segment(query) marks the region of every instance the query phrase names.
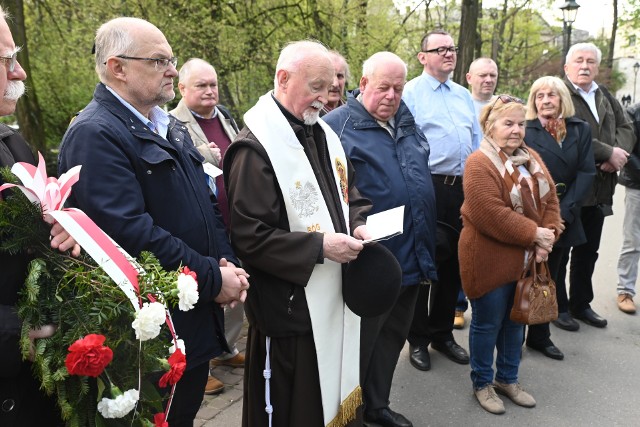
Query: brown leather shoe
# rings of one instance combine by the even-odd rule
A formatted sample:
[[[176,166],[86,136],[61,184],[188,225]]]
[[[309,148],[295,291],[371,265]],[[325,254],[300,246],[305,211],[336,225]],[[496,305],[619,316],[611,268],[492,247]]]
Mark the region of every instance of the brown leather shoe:
[[[215,358],[211,360],[211,364],[213,367],[222,366],[227,366],[235,368],[243,368],[245,361],[245,356],[241,353],[239,353],[234,356],[228,359]]]
[[[636,311],[636,307],[634,303],[632,295],[627,293],[623,293],[618,295],[617,300],[617,304],[619,309],[624,312],[628,314],[634,314]]]
[[[208,395],[213,395],[221,393],[224,389],[224,384],[218,379],[212,376],[209,376],[208,379],[205,389],[205,394]]]
[[[460,311],[456,310],[455,313],[454,319],[453,326],[455,329],[463,329],[465,325],[464,311]]]

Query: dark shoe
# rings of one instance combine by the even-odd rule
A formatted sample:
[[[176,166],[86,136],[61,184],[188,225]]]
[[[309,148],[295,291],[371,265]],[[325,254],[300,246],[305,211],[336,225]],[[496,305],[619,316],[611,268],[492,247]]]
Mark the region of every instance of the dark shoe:
[[[540,352],[546,356],[552,359],[559,360],[564,360],[564,355],[561,350],[552,344],[544,347],[540,346],[531,345],[527,343],[527,347]]]
[[[431,366],[429,353],[426,345],[415,346],[410,345],[410,363],[417,369],[424,371],[430,370]]]
[[[442,353],[446,356],[451,360],[457,363],[462,364],[469,364],[469,357],[467,351],[464,349],[453,340],[442,342],[432,342],[431,345],[432,348]]]
[[[563,313],[559,313],[558,319],[551,322],[556,326],[561,329],[568,331],[575,331],[579,330],[580,324],[572,318],[570,314],[566,312],[561,312]]]
[[[393,411],[388,407],[369,412],[365,412],[364,417],[364,421],[375,423],[383,427],[413,427],[413,425],[407,418],[400,414]]]
[[[604,328],[607,324],[607,320],[603,318],[596,313],[589,307],[580,313],[572,313],[572,316],[577,319],[581,320],[586,323],[592,326],[600,328]]]

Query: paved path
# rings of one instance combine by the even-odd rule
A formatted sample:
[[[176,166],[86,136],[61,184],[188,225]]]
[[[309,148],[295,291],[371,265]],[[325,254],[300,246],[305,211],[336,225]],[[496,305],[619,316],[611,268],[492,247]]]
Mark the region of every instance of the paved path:
[[[624,187],[618,186],[614,208],[615,215],[606,219],[600,253],[594,277],[595,298],[592,308],[610,321],[606,329],[597,329],[582,323],[579,332],[568,332],[552,327],[552,339],[565,354],[565,361],[553,361],[536,352],[524,350],[520,373],[520,382],[537,400],[537,407],[532,409],[521,408],[505,400],[506,414],[498,416],[490,414],[481,409],[472,393],[468,366],[457,365],[431,349],[432,371],[421,372],[413,368],[408,362],[408,346],[402,351],[395,374],[391,398],[391,407],[407,416],[416,427],[437,426],[588,426],[640,426],[640,316],[624,314],[618,310],[615,299],[617,257],[621,246]],[[242,369],[215,368],[215,374],[227,384],[226,392],[218,396],[206,396],[194,426],[239,426],[241,418]],[[458,342],[468,349],[468,326],[463,330],[454,332]],[[470,312],[466,312],[467,323],[470,319]]]

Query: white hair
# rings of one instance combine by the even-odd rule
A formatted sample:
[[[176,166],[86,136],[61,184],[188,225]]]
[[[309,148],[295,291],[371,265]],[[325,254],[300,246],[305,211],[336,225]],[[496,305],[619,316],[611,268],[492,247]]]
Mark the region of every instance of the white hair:
[[[378,68],[387,64],[391,62],[396,62],[403,65],[404,71],[405,79],[408,71],[407,64],[398,56],[392,52],[382,51],[374,54],[370,57],[363,63],[362,72],[362,76],[369,78],[373,76]]]
[[[288,43],[281,51],[277,62],[274,80],[274,89],[278,89],[278,80],[277,75],[279,70],[285,70],[289,72],[293,72],[298,70],[301,64],[311,58],[323,55],[329,60],[331,60],[328,49],[322,43],[312,40],[304,40]]]
[[[126,17],[120,17],[111,20],[103,24],[97,31],[95,39],[95,69],[100,79],[104,84],[107,80],[107,71],[106,62],[109,57],[119,55],[131,56],[134,52],[134,41],[128,30],[135,24],[145,23],[151,25],[149,22],[138,18]]]
[[[596,56],[597,64],[600,65],[602,57],[602,53],[600,49],[596,45],[592,43],[578,43],[571,46],[567,53],[566,58],[566,63],[570,63],[571,59],[576,52],[586,51],[594,53]]]

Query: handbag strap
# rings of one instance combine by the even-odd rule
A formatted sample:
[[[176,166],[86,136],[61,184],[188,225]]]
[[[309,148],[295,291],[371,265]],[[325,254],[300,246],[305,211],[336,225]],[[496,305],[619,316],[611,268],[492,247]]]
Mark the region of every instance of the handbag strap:
[[[537,273],[537,264],[535,261],[535,251],[531,250],[528,251],[529,255],[527,265],[525,266],[521,275],[521,278],[525,278],[531,276],[533,274],[534,278]]]

